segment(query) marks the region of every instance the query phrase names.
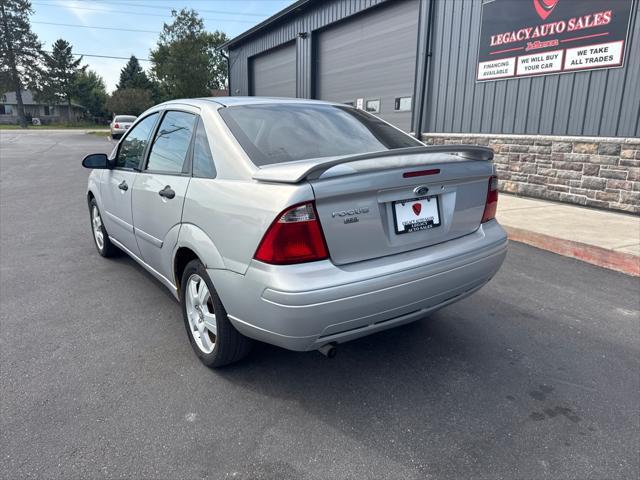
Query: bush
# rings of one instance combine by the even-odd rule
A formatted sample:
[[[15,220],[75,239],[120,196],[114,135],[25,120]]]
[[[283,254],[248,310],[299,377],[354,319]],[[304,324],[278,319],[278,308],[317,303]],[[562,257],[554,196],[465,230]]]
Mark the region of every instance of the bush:
[[[150,90],[137,89],[135,88],[128,88],[126,89],[116,90],[109,98],[107,102],[107,107],[113,115],[139,115],[147,109],[154,105]]]

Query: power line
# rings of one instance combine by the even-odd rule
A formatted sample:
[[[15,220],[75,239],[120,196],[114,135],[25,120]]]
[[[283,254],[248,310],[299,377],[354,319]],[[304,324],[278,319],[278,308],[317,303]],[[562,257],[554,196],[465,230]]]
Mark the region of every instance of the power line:
[[[100,9],[84,7],[79,7],[75,6],[72,8],[83,10],[100,12],[114,14],[128,15],[149,16],[161,17],[166,18],[171,15],[165,15],[149,13],[133,12],[129,12],[117,11],[106,9]],[[56,8],[60,8],[67,9],[67,7],[62,5],[56,4],[43,3],[39,2],[32,1],[32,5],[38,5],[51,7]]]
[[[42,24],[60,26],[79,28],[99,29],[106,30],[122,31],[131,32],[150,33],[159,34],[160,32],[148,30],[133,29],[119,28],[111,27],[93,26],[73,24],[60,23],[39,21],[31,21],[31,23],[36,24]]]
[[[129,6],[142,8],[157,9],[166,10],[168,6],[153,5],[134,3],[130,3],[118,0],[92,0],[92,3]],[[250,16],[263,18],[268,16],[268,14],[264,14],[236,12],[228,11],[214,10],[202,9],[198,8],[197,11],[199,12],[219,14],[227,15],[244,16]]]
[[[165,15],[149,13],[135,12],[126,12],[108,9],[102,8],[94,8],[74,6],[72,7],[59,4],[44,3],[35,1],[30,2],[34,5],[48,6],[49,7],[66,9],[70,8],[82,10],[101,12],[116,14],[139,15],[147,16],[166,17],[171,15]]]
[[[150,16],[166,18],[171,18],[170,14],[165,15],[161,14],[125,11],[84,7],[75,6],[71,7],[59,4],[54,4],[32,1],[32,5],[38,5],[65,9],[70,8],[82,10],[101,12],[112,14],[145,16],[146,17]],[[215,22],[222,21],[233,23],[239,23],[256,24],[256,21],[247,20],[225,19],[202,18],[202,20]]]
[[[81,53],[73,53],[71,54],[75,56],[90,57],[102,58],[117,59],[128,60],[131,58],[129,57],[112,56],[106,55],[91,54]],[[142,58],[136,56],[136,57],[139,61],[150,62],[153,60]],[[44,53],[52,54],[54,52],[50,51],[45,51],[43,50]]]

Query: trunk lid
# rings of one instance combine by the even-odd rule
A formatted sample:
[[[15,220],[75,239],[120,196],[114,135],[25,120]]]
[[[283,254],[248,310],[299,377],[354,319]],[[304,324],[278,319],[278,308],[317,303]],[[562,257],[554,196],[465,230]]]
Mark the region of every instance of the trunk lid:
[[[332,262],[339,265],[371,259],[438,244],[473,232],[479,227],[484,210],[489,179],[494,171],[491,150],[475,147],[446,146],[442,147],[421,147],[339,158],[324,159],[273,165],[271,172],[253,175],[257,179],[290,183],[304,179],[309,181],[314,191],[316,206]]]

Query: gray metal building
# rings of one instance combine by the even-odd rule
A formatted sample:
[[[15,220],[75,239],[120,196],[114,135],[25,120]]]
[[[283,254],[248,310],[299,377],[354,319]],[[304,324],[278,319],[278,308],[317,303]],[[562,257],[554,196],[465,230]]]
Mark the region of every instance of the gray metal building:
[[[482,24],[482,13],[490,2],[518,1],[533,12],[534,3],[555,2],[563,7],[583,0],[420,0],[299,0],[287,8],[228,42],[224,47],[229,55],[229,90],[232,95],[251,95],[313,98],[352,104],[377,114],[405,130],[420,136],[455,136],[460,134],[481,136],[479,143],[497,144],[496,135],[570,136],[603,137],[640,138],[640,23],[638,19],[638,0],[608,0],[627,7],[628,28],[623,67],[478,81],[478,57]],[[593,192],[572,197],[571,189],[582,189],[581,178],[572,178],[573,185],[558,183],[556,192],[510,185],[516,193],[556,199],[583,204],[634,211],[635,199],[598,200]],[[508,189],[511,173],[515,173],[515,183],[529,184],[536,179],[523,178],[518,170],[504,175],[503,188]],[[552,168],[551,152],[543,149],[532,153],[542,154],[540,167]],[[634,181],[638,164],[627,164],[624,179]],[[583,5],[606,0],[587,0]],[[625,148],[623,141],[616,155]]]
[[[316,98],[348,103],[363,97],[375,112],[379,100],[380,115],[403,128],[414,132],[419,126],[423,132],[616,136],[625,137],[640,136],[639,108],[640,104],[640,26],[637,21],[637,2],[633,5],[626,64],[623,68],[514,79],[479,83],[475,82],[475,61],[478,45],[482,0],[301,0],[227,43],[230,60],[230,91],[232,95],[265,95]]]

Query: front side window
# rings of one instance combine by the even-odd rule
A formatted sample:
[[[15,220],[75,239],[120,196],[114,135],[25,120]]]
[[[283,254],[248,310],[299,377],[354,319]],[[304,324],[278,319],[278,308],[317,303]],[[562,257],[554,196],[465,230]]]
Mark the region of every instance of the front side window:
[[[218,110],[236,138],[256,166],[299,160],[366,153],[401,148],[423,146],[421,142],[389,125],[372,115],[357,109],[339,105],[302,104],[275,104],[239,105]]]
[[[139,168],[142,159],[152,131],[158,117],[158,113],[153,113],[142,120],[128,132],[127,136],[122,140],[117,157],[116,164],[116,168],[125,168],[132,169]]]
[[[199,118],[195,136],[193,152],[193,173],[194,177],[212,178],[216,177],[216,172],[213,159],[204,127],[203,120]]]
[[[193,131],[196,117],[194,114],[177,111],[168,111],[164,116],[160,124],[152,145],[147,165],[147,170],[171,173],[186,173],[188,169],[185,162]]]

